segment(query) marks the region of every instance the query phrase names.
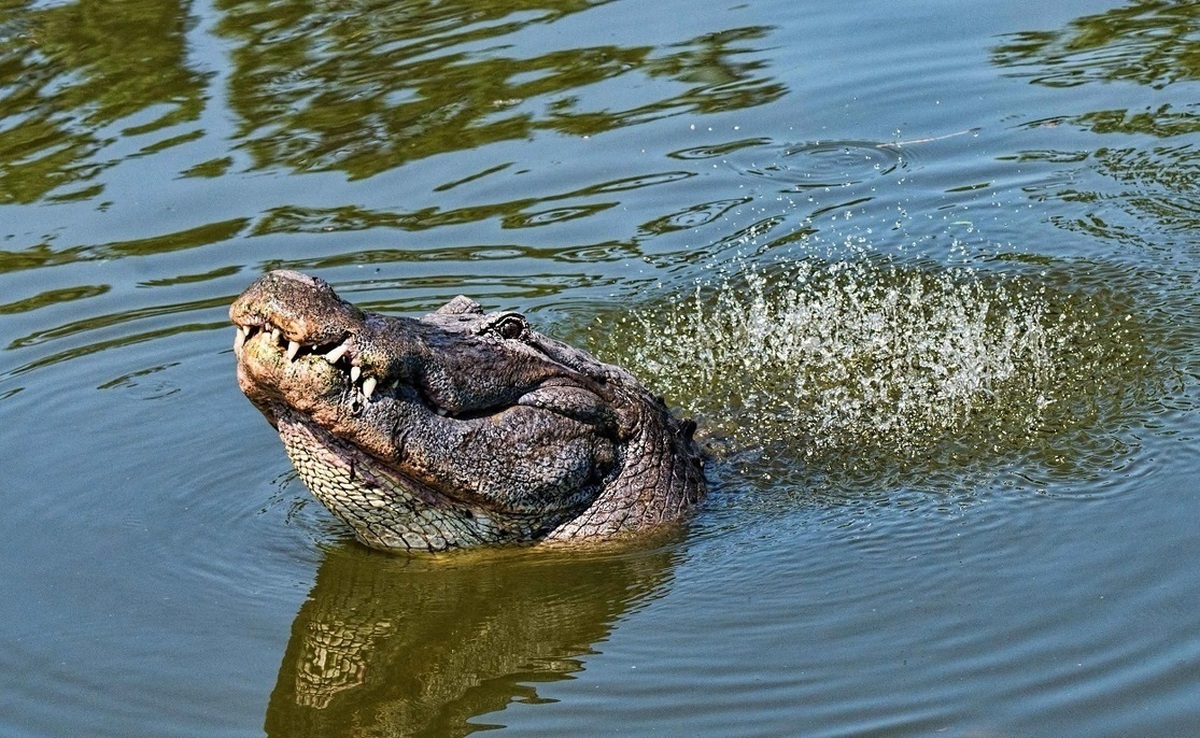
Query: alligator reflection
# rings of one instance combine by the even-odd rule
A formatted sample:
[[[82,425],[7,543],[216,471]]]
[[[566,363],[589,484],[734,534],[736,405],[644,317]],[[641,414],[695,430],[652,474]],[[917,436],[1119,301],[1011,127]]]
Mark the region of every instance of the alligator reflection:
[[[670,550],[634,551],[600,555],[561,555],[544,552],[494,552],[436,561],[385,556],[349,543],[328,549],[309,599],[300,609],[266,716],[265,729],[272,736],[375,735],[465,735],[484,727],[470,718],[501,709],[512,700],[536,701],[536,683],[565,679],[584,668],[582,656],[594,652],[591,645],[606,637],[616,620],[667,587],[674,555]]]

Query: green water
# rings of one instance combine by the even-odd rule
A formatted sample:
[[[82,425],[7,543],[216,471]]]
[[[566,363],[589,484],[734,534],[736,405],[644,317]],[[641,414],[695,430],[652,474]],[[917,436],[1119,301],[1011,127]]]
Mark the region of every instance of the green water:
[[[0,551],[0,736],[463,735],[487,729],[514,735],[937,735],[1176,736],[1200,733],[1198,401],[1200,326],[1200,6],[1188,3],[1088,1],[1017,3],[667,3],[79,2],[0,2]],[[283,267],[317,273],[353,301],[387,313],[423,313],[462,293],[493,309],[520,309],[540,328],[627,367],[699,423],[712,451],[710,499],[682,535],[604,553],[489,552],[429,560],[370,553],[313,500],[292,472],[277,436],[236,389],[227,304],[262,271]]]

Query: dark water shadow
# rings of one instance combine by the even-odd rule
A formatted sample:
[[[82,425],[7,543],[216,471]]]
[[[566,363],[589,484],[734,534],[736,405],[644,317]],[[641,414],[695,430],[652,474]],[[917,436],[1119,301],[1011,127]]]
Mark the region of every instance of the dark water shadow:
[[[616,622],[668,588],[676,553],[667,549],[581,554],[506,552],[463,555],[440,559],[390,557],[347,542],[329,547],[307,602],[298,613],[266,715],[265,730],[271,736],[395,735],[400,736],[462,736],[494,726],[472,721],[474,717],[501,710],[512,701],[539,702],[538,684],[568,679],[585,668],[585,658],[612,630]]]

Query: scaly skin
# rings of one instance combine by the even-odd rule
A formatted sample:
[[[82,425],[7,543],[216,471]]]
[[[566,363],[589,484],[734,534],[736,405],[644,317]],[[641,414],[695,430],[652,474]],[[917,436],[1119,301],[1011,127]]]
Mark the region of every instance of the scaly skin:
[[[310,490],[367,545],[378,549],[436,551],[487,544],[606,540],[680,521],[705,493],[701,454],[692,438],[694,423],[673,419],[663,403],[626,372],[534,331],[517,312],[484,313],[475,302],[461,296],[420,320],[364,312],[338,297],[324,281],[294,272],[276,270],[258,279],[231,305],[240,388],[278,430],[291,460]]]

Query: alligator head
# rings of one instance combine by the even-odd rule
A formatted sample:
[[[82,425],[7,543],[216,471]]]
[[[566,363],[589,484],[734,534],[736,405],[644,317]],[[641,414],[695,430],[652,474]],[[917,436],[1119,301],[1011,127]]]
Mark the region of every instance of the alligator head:
[[[277,270],[258,279],[231,305],[240,388],[279,432],[291,461],[310,490],[367,545],[379,549],[436,551],[484,544],[606,539],[678,521],[705,493],[701,456],[691,435],[695,424],[673,418],[662,402],[625,371],[537,332],[516,312],[485,313],[477,303],[461,296],[420,320],[365,312],[338,297],[325,281],[295,272]]]

